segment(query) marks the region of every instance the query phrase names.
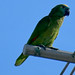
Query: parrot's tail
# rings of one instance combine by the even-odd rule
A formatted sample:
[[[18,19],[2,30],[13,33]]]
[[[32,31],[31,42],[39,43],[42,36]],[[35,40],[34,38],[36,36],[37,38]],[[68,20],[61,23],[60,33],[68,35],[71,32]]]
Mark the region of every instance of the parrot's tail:
[[[15,66],[18,66],[22,64],[28,57],[28,55],[23,55],[23,53],[21,53],[21,54],[17,59],[15,63]]]

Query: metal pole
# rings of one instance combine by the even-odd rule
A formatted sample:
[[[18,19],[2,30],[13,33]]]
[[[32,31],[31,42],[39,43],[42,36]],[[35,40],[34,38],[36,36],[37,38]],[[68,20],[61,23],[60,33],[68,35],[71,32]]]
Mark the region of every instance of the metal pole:
[[[74,71],[75,71],[75,67],[74,67],[71,72],[70,75],[73,75]]]
[[[31,55],[45,58],[54,59],[62,61],[70,62],[71,63],[75,63],[75,60],[74,53],[60,50],[57,50],[49,48],[46,47],[46,51],[44,48],[38,46],[34,46],[26,44],[25,46],[24,44],[23,53],[25,55]]]
[[[60,74],[60,75],[64,75],[63,74],[70,63],[68,61],[67,63]]]

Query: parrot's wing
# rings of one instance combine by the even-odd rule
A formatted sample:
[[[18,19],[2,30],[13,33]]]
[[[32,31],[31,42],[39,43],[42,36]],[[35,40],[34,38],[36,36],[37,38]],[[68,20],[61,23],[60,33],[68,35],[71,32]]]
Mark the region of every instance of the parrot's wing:
[[[33,42],[46,30],[47,30],[49,22],[50,22],[49,16],[47,16],[45,17],[39,21],[31,36],[28,41],[27,44],[32,44],[32,42]]]
[[[48,25],[50,21],[49,20],[49,16],[47,16],[45,17],[39,21],[39,22],[33,32],[27,44],[32,44],[32,42],[36,40],[48,27]],[[23,52],[17,59],[15,65],[15,66],[19,66],[20,65],[27,59],[28,55],[23,55]]]

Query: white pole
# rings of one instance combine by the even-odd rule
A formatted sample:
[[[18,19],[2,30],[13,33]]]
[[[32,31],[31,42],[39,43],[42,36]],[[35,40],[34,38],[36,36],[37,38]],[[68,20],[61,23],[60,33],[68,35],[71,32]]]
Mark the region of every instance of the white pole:
[[[38,46],[28,45],[24,45],[23,54],[26,55],[31,55],[45,58],[53,59],[57,60],[64,61],[72,63],[75,63],[75,60],[74,53],[65,51],[52,49],[48,48],[46,48],[46,50],[43,48]]]

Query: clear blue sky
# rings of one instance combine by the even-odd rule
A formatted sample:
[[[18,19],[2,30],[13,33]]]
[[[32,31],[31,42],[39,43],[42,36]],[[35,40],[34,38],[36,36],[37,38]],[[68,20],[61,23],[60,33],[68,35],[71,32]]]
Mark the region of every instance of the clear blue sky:
[[[0,75],[59,75],[64,66],[65,66],[66,62],[58,61],[55,60],[42,58],[30,56],[21,66],[17,67],[14,66],[15,61],[17,57],[21,54],[24,44],[26,44],[26,43],[35,27],[39,20],[45,16],[48,15],[51,10],[55,5],[60,4],[67,4],[70,8],[70,10],[71,12],[69,17],[65,17],[64,23],[63,24],[61,28],[58,36],[53,45],[53,46],[58,48],[62,50],[73,52],[75,51],[75,0],[0,0]],[[65,75],[69,75],[74,65],[75,64],[70,64],[65,73],[63,74]]]

